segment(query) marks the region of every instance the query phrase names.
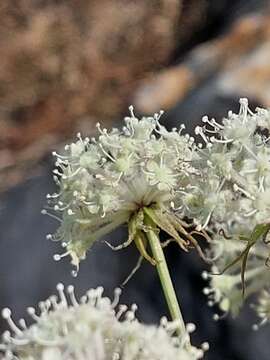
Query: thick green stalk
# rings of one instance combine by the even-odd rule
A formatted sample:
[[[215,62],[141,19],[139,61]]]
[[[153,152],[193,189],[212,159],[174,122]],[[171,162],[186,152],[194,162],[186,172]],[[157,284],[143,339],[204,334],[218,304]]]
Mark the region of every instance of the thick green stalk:
[[[169,310],[172,320],[179,320],[179,329],[178,334],[181,335],[186,334],[185,324],[182,315],[176,295],[169,271],[167,265],[163,250],[160,241],[159,237],[153,227],[153,222],[147,216],[145,220],[149,228],[146,233],[152,252],[153,257],[157,264],[156,266],[165,297]],[[153,230],[150,229],[153,228]]]

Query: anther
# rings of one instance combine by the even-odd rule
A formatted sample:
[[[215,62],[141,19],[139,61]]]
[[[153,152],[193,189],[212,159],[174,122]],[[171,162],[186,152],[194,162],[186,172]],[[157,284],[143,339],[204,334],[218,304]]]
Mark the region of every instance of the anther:
[[[186,331],[189,333],[191,333],[195,331],[196,329],[196,327],[194,323],[188,323],[186,326]]]
[[[127,311],[127,306],[125,305],[119,305],[119,307],[118,311],[116,315],[116,318],[119,320],[122,315]]]
[[[204,352],[209,350],[209,343],[207,342],[203,342],[205,343],[202,343],[201,347]]]
[[[72,277],[76,278],[78,275],[78,270],[72,270],[71,273]]]
[[[67,287],[67,291],[69,295],[70,299],[71,302],[73,306],[77,306],[79,305],[77,300],[75,296],[74,287],[73,285],[70,285]]]
[[[11,317],[11,310],[8,308],[4,308],[2,311],[2,317],[6,320]]]
[[[133,105],[131,105],[129,106],[129,110],[130,112],[132,117],[135,118],[134,112],[134,108]]]
[[[138,308],[137,304],[132,304],[131,309],[131,310],[134,314],[136,312]]]
[[[24,330],[28,328],[27,327],[25,320],[21,318],[21,320],[20,318],[18,322],[22,329],[23,328]]]
[[[31,307],[28,307],[27,309],[27,313],[31,316],[33,320],[38,321],[39,319],[39,318],[36,314],[35,308]]]
[[[210,289],[208,288],[204,288],[203,291],[204,296],[205,295],[209,295],[210,293]]]
[[[201,278],[205,280],[209,279],[209,275],[207,271],[203,271],[201,275],[203,277]]]
[[[160,320],[160,325],[165,328],[167,327],[168,321],[167,317],[165,316],[163,316]]]

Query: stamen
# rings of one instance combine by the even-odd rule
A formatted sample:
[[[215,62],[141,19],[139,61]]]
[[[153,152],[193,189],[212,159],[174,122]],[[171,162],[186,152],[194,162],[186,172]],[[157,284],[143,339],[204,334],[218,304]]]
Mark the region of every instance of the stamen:
[[[217,122],[216,121],[213,117],[210,121],[208,117],[209,116],[203,116],[202,118],[202,122],[207,123],[217,131],[219,130],[217,129],[222,130],[224,129],[224,126],[223,126]]]
[[[186,329],[188,333],[191,333],[195,331],[196,329],[196,327],[194,323],[187,323],[186,325]]]
[[[181,124],[179,130],[178,129],[178,134],[181,135],[182,131],[186,129],[186,128],[185,124]]]
[[[27,313],[31,316],[33,320],[38,321],[39,321],[39,316],[36,315],[36,313],[35,308],[31,307],[28,307],[27,309]]]
[[[196,126],[195,130],[195,134],[198,135],[200,135],[206,144],[209,144],[209,140],[205,135],[203,131],[202,127],[198,126]]]
[[[98,144],[100,148],[104,154],[105,155],[113,162],[115,163],[115,159],[107,152],[106,151],[100,142],[99,144]]]
[[[61,260],[63,258],[69,255],[70,255],[70,251],[68,251],[62,254],[55,254],[53,255],[53,259],[57,262]]]
[[[19,324],[23,330],[27,329],[27,327],[26,323],[24,319],[19,319],[18,324],[19,322]]]
[[[111,308],[115,308],[118,305],[122,291],[120,288],[116,288],[114,291],[114,298],[111,305],[113,307]]]
[[[135,316],[134,312],[130,311],[128,311],[127,313],[126,311],[125,318],[126,320],[131,322],[132,321],[134,320]]]
[[[67,307],[68,304],[67,301],[64,291],[64,285],[61,283],[59,283],[56,287],[57,290],[59,294],[60,302],[61,300],[61,305],[64,305],[62,306]]]
[[[67,287],[67,291],[68,293],[70,298],[71,304],[75,307],[79,306],[79,304],[76,298],[74,290],[74,286],[70,285]]]
[[[226,144],[230,143],[234,141],[234,139],[218,139],[213,136],[210,138],[210,141],[213,143],[217,143]]]
[[[11,310],[8,308],[4,308],[2,311],[2,316],[7,322],[11,330],[17,335],[21,335],[23,333],[20,328],[16,325],[12,319],[11,314]]]
[[[123,314],[127,311],[128,307],[125,305],[121,305],[123,304],[119,305],[118,312],[117,311],[116,316],[117,320],[119,320]]]
[[[134,112],[134,108],[133,105],[131,105],[129,106],[129,110],[130,112],[132,117],[135,118]]]
[[[207,280],[209,279],[209,275],[207,271],[203,271],[201,275],[202,277],[202,279]]]
[[[59,305],[58,307],[57,297],[55,295],[51,295],[53,296],[50,296],[49,300],[50,300],[51,305],[54,310],[58,309]]]
[[[58,196],[61,196],[61,193],[57,194],[59,193],[55,193],[53,194],[47,194],[46,197],[48,199],[54,198],[53,199],[60,197]]]
[[[77,266],[76,270],[72,270],[71,273],[72,277],[76,278],[78,275],[79,270],[79,266]]]
[[[253,196],[247,191],[236,184],[233,185],[233,190],[237,192],[238,191],[244,194],[245,196],[254,201],[255,200],[254,196]]]
[[[41,212],[42,215],[47,215],[61,223],[62,223],[62,219],[61,219],[55,215],[50,213],[45,209],[42,209]]]
[[[44,301],[42,301],[38,303],[39,309],[40,307],[41,315],[42,315],[46,314],[48,311],[51,305],[50,301],[48,300]]]
[[[79,167],[74,171],[75,172],[69,175],[63,174],[62,173],[62,178],[63,180],[70,179],[76,176],[79,172],[83,170],[81,167]]]

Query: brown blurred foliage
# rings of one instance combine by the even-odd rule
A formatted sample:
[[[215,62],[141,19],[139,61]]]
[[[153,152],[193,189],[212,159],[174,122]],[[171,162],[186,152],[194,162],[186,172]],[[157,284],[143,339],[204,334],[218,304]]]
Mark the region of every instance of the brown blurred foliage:
[[[16,183],[22,168],[27,168],[26,163],[35,161],[56,143],[74,131],[75,124],[86,117],[92,118],[113,119],[127,106],[130,96],[140,80],[149,72],[157,69],[168,60],[175,43],[176,27],[178,23],[180,11],[180,0],[138,0],[134,1],[118,0],[68,0],[64,1],[18,0],[0,0],[0,51],[1,55],[0,76],[0,171],[6,172],[0,183]],[[13,172],[14,167],[20,171]]]
[[[208,79],[215,76],[215,80],[213,83],[216,88],[217,93],[224,96],[233,96],[237,98],[245,96],[256,102],[268,107],[270,107],[270,7],[266,6],[263,10],[243,16],[237,19],[225,33],[218,37],[195,47],[181,63],[158,72],[140,84],[134,95],[132,102],[142,112],[150,113],[159,109],[169,109],[185,98],[188,93]]]
[[[85,127],[89,133],[93,130],[93,124],[98,120],[109,122],[116,119],[125,110],[133,97],[134,92],[141,82],[167,64],[176,45],[186,45],[193,34],[193,30],[198,30],[205,20],[207,0],[17,0],[0,0],[0,51],[1,55],[0,74],[0,191],[15,184],[28,175],[33,166],[50,150],[66,138],[74,133],[77,128]]]
[[[57,1],[47,1],[45,5],[35,0],[2,0],[0,6],[0,15],[1,19],[0,38],[1,63],[0,70],[0,113],[1,123],[6,122],[6,127],[1,125],[1,143],[6,142],[17,148],[22,147],[44,133],[69,130],[71,124],[77,119],[87,115],[110,118],[119,113],[136,83],[148,71],[156,68],[166,61],[174,45],[175,30],[180,8],[178,0],[157,0],[143,1],[108,0],[90,1],[85,0]],[[20,131],[25,132],[22,137]]]

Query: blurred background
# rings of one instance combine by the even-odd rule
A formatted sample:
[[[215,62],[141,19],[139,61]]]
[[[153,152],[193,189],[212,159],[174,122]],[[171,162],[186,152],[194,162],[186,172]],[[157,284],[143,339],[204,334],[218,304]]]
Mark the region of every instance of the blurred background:
[[[97,243],[84,261],[77,279],[70,277],[71,267],[67,259],[55,264],[52,257],[59,249],[58,245],[45,240],[46,234],[54,232],[58,224],[40,213],[46,200],[46,194],[54,192],[54,184],[52,180],[53,159],[50,153],[71,141],[79,130],[84,136],[94,135],[97,120],[107,127],[119,124],[128,111],[128,105],[133,104],[138,115],[155,113],[161,109],[166,111],[162,121],[169,128],[185,123],[188,131],[192,131],[204,114],[221,119],[230,110],[238,111],[238,97],[249,97],[251,107],[270,106],[270,0],[48,0],[0,0],[0,7],[0,268],[0,308],[7,306],[13,308],[15,320],[25,315],[25,309],[50,295],[59,281],[75,285],[80,295],[90,287],[103,285],[108,295],[124,280],[137,262],[137,252],[130,248],[114,253],[102,242]],[[194,336],[194,344],[209,340],[211,348],[205,359],[212,360],[270,360],[269,327],[253,333],[251,327],[255,320],[247,306],[238,319],[227,318],[219,322],[212,321],[213,310],[207,307],[202,290],[206,284],[200,277],[205,266],[195,254],[183,254],[172,244],[166,252],[187,323],[195,322],[198,328]],[[139,306],[138,316],[143,322],[154,323],[167,311],[155,272],[150,265],[145,263],[124,289],[122,301],[129,304],[136,302]],[[113,236],[118,243],[125,237],[125,229],[116,232]],[[0,319],[1,333],[7,325]]]

